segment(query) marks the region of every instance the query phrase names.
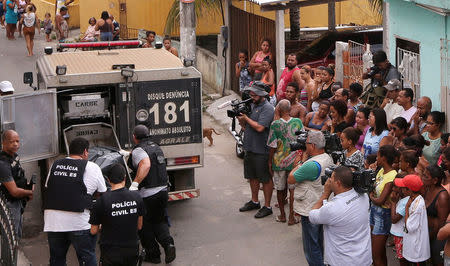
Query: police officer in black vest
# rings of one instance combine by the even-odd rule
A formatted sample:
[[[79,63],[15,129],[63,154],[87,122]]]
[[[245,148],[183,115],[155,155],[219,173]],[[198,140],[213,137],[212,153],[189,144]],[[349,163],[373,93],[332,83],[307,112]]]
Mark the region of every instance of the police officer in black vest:
[[[170,235],[166,213],[168,198],[168,192],[167,188],[168,180],[165,158],[163,153],[160,147],[149,139],[149,131],[147,127],[143,125],[137,125],[133,131],[133,140],[136,145],[131,152],[128,162],[129,167],[133,170],[135,177],[129,189],[132,190],[139,190],[139,194],[143,199],[146,209],[146,213],[144,217],[143,226],[140,235],[141,242],[146,251],[146,256],[145,260],[154,263],[161,263],[160,250],[157,241],[165,249],[165,263],[171,263],[176,257],[174,241]]]
[[[96,235],[92,235],[90,232],[91,225],[89,224],[90,212],[89,210],[92,206],[94,192],[102,193],[106,191],[105,181],[103,175],[99,166],[92,162],[88,161],[89,142],[83,138],[74,138],[69,145],[69,157],[57,160],[53,163],[45,184],[44,215],[44,232],[47,232],[50,252],[50,266],[55,266],[66,265],[66,256],[69,246],[72,244],[77,254],[77,257],[80,265],[91,266],[97,265],[95,249],[96,245]]]
[[[91,232],[94,235],[98,233],[100,224],[102,225],[100,241],[101,257],[100,261],[102,266],[136,265],[139,251],[138,242],[138,230],[141,230],[145,211],[143,200],[137,192],[131,191],[125,188],[125,182],[126,170],[124,166],[120,164],[114,164],[109,171],[108,176],[108,180],[111,185],[111,190],[103,194],[96,202],[90,216]]]
[[[6,130],[2,135],[2,150],[0,153],[0,183],[2,184],[0,187],[6,198],[8,207],[15,230],[16,235],[19,239],[22,234],[22,216],[25,206],[26,200],[32,199],[33,192],[27,185],[27,180],[25,176],[24,171],[19,161],[19,157],[17,153],[20,147],[20,139],[18,133],[13,130]]]

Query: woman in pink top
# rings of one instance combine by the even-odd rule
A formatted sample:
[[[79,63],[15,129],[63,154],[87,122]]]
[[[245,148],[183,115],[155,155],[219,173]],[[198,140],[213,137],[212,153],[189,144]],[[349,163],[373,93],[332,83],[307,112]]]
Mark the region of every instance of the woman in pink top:
[[[271,61],[272,59],[272,55],[270,51],[271,45],[271,41],[266,38],[262,40],[261,45],[261,50],[255,53],[250,61],[250,70],[254,72],[257,75],[262,75],[257,73],[261,73],[265,70],[264,69],[262,65],[263,60],[268,56]],[[255,78],[256,81],[259,78]]]

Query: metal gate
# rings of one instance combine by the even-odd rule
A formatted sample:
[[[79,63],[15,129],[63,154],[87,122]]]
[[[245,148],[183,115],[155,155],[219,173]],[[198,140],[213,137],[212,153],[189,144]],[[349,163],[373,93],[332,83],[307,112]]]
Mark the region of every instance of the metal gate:
[[[344,80],[343,84],[344,88],[348,88],[350,84],[356,82],[362,84],[363,82],[362,78],[363,70],[363,56],[365,52],[365,45],[352,41],[348,41],[348,53],[344,53]]]
[[[260,49],[260,45],[263,38],[269,38],[272,42],[271,51],[273,56],[272,69],[276,70],[275,57],[275,22],[272,20],[246,12],[233,6],[230,6],[230,29],[231,41],[230,45],[231,53],[231,63],[228,67],[229,74],[231,72],[231,89],[238,92],[239,90],[239,79],[234,75],[235,71],[235,65],[238,61],[239,49],[247,49],[249,53],[249,61],[254,53]]]
[[[446,119],[450,111],[450,78],[450,40],[445,39],[441,39],[441,94],[440,92],[441,98],[441,110],[446,112]],[[446,120],[446,127],[447,131],[445,132],[450,132],[450,121]]]
[[[397,62],[398,66],[397,67],[401,75],[401,79],[404,87],[410,87],[414,92],[415,97],[417,100],[420,96],[420,54],[407,50],[397,47]]]

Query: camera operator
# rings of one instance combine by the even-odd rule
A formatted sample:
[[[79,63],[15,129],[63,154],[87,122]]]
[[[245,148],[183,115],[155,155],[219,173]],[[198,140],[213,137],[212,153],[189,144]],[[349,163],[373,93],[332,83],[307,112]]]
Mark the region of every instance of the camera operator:
[[[322,225],[312,224],[309,219],[309,214],[313,206],[319,199],[323,191],[323,187],[321,183],[321,176],[324,175],[325,169],[333,165],[333,159],[325,151],[325,138],[322,132],[318,131],[310,131],[306,140],[306,155],[312,157],[302,164],[301,163],[290,172],[288,179],[288,184],[296,184],[294,192],[294,211],[301,215],[303,249],[306,259],[310,265],[323,265],[323,232]]]
[[[400,74],[394,66],[387,60],[387,56],[385,52],[380,50],[373,53],[372,59],[374,66],[363,73],[362,78],[365,79],[371,78],[372,87],[385,86],[390,80],[395,79],[400,80]]]
[[[244,129],[245,136],[243,146],[245,152],[244,159],[244,177],[250,180],[251,196],[251,200],[238,210],[242,212],[259,209],[254,218],[262,218],[272,214],[272,209],[270,205],[273,189],[273,181],[269,171],[268,163],[269,157],[269,147],[266,145],[269,133],[269,129],[274,116],[274,107],[264,98],[267,96],[266,85],[259,82],[254,82],[251,87],[247,87],[243,91],[248,91],[253,102],[251,106],[251,112],[248,117],[245,113],[238,117],[239,122]],[[260,204],[258,198],[259,184],[263,182],[263,190],[265,201],[264,207],[260,208]]]
[[[312,224],[319,224],[323,225],[324,235],[324,263],[330,265],[372,265],[371,243],[369,221],[369,199],[366,193],[359,194],[352,188],[353,178],[350,168],[343,166],[339,166],[332,174],[325,184],[322,195],[312,208],[309,214],[309,219]],[[335,196],[330,200],[328,199],[333,191]]]
[[[19,157],[17,153],[20,147],[20,139],[18,133],[13,130],[6,130],[2,135],[2,150],[0,153],[0,169],[1,177],[0,181],[2,185],[1,189],[5,196],[8,209],[10,211],[12,223],[13,223],[16,236],[20,239],[22,234],[22,218],[24,207],[25,199],[32,199],[33,194],[32,190],[27,189],[27,179],[25,178],[24,171],[19,161]]]

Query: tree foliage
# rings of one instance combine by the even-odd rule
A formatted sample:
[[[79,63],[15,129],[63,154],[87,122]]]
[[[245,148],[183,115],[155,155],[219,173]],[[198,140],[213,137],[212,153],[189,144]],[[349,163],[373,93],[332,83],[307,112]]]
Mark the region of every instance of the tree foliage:
[[[208,16],[214,16],[218,15],[222,16],[221,13],[221,1],[217,0],[196,0],[194,1],[196,17],[198,18]],[[179,27],[180,19],[180,0],[173,0],[173,3],[166,20],[165,28],[164,30],[165,34],[170,34],[178,31]]]

